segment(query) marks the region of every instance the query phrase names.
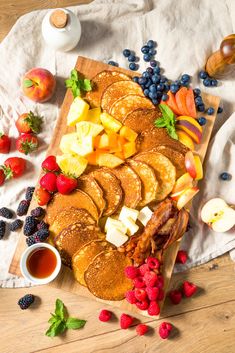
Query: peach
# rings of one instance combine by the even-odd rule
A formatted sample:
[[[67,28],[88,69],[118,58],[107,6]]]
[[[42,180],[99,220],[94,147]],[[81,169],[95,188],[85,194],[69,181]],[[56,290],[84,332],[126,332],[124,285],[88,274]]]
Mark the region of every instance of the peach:
[[[184,131],[192,138],[194,142],[199,143],[200,143],[202,136],[202,128],[197,121],[197,120],[191,117],[187,116],[180,116],[178,117],[177,118],[177,122],[176,127]]]
[[[185,131],[181,130],[176,129],[178,130],[176,130],[178,137],[179,141],[190,149],[193,150],[195,149],[194,143],[192,139]]]
[[[196,175],[195,179],[198,180],[202,179],[203,177],[203,169],[201,161],[199,156],[198,155],[194,155],[194,159],[196,171]]]
[[[186,189],[179,197],[177,203],[177,207],[179,210],[183,208],[199,191],[199,188],[195,187],[193,187]]]
[[[54,77],[51,73],[51,72],[45,69],[41,68],[34,68],[25,73],[25,74],[22,79],[22,90],[25,95],[30,99],[36,102],[40,102],[41,103],[49,100],[52,96],[54,92],[56,84],[56,81]]]
[[[188,91],[186,87],[181,87],[175,95],[176,104],[177,104],[179,110],[181,115],[191,116],[190,115],[190,113],[187,108],[186,102],[186,98]]]

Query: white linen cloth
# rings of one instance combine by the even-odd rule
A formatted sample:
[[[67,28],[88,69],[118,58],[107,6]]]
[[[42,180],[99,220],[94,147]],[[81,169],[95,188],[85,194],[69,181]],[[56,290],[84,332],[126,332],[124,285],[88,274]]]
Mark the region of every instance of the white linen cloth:
[[[27,157],[28,163],[27,173],[19,179],[9,181],[0,188],[0,207],[6,206],[15,210],[20,200],[23,199],[26,187],[36,183],[40,170],[40,166],[53,133],[53,129],[65,92],[64,81],[74,66],[78,55],[86,56],[98,60],[106,62],[111,59],[118,62],[120,66],[128,68],[128,63],[121,53],[124,48],[134,49],[141,58],[140,48],[149,38],[158,42],[156,59],[160,62],[166,76],[171,79],[176,79],[183,73],[189,73],[193,78],[193,87],[200,87],[207,92],[221,96],[224,108],[223,114],[218,115],[213,133],[214,139],[211,143],[207,159],[205,178],[201,185],[201,192],[195,200],[193,208],[193,220],[197,218],[201,203],[212,197],[221,196],[228,202],[234,203],[235,157],[234,137],[235,117],[232,113],[235,109],[235,81],[229,80],[224,81],[216,88],[205,88],[199,82],[197,73],[204,65],[209,54],[218,49],[222,37],[235,32],[235,2],[231,0],[177,0],[125,0],[97,0],[87,5],[76,6],[69,8],[80,18],[82,29],[82,36],[77,48],[67,53],[55,52],[45,45],[41,33],[41,22],[48,10],[32,12],[20,18],[0,45],[0,129],[16,139],[18,135],[15,124],[18,115],[31,110],[44,116],[44,124],[40,139],[40,147],[37,152]],[[206,227],[196,222],[197,226],[183,239],[182,247],[190,252],[188,266],[194,266],[235,248],[235,233],[215,234]],[[57,92],[49,103],[35,104],[23,96],[20,90],[20,80],[24,73],[33,67],[43,67],[55,74],[57,79]],[[30,285],[24,280],[8,274],[8,268],[16,246],[19,233],[10,233],[0,243],[0,286],[11,287]],[[229,171],[233,176],[232,182],[220,182],[217,175],[224,171]],[[10,156],[21,156],[13,147],[9,156],[0,155],[0,165]],[[148,66],[140,59],[140,72]],[[186,268],[181,266],[177,270]],[[219,133],[215,134],[220,127]]]

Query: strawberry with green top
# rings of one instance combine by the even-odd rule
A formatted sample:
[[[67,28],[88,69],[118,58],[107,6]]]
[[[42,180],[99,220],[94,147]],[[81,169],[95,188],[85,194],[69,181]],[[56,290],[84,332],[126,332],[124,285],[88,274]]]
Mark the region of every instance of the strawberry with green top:
[[[10,158],[9,158],[5,161],[3,166],[2,167],[3,170],[5,175],[5,179],[17,178],[21,176],[24,172],[26,167],[26,160],[22,158],[16,157],[12,157]]]
[[[11,144],[11,142],[10,138],[6,135],[4,133],[0,132],[0,153],[6,154],[9,153],[10,148]]]
[[[4,184],[5,180],[5,176],[4,171],[3,169],[0,169],[0,186]]]
[[[37,134],[41,131],[41,127],[43,120],[43,118],[37,115],[35,115],[31,110],[29,113],[25,113],[20,115],[17,120],[15,124],[19,133],[33,133]]]
[[[34,151],[38,148],[38,140],[36,136],[32,134],[23,134],[17,139],[16,144],[16,146],[18,151],[27,155],[28,154]]]
[[[65,195],[70,193],[77,187],[78,183],[77,179],[71,176],[63,175],[65,174],[61,174],[57,176],[56,184],[57,186],[58,192]]]

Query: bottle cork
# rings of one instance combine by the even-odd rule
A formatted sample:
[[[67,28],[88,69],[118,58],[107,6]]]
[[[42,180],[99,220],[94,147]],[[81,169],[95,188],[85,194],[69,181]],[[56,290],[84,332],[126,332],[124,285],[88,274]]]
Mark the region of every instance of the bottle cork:
[[[58,10],[53,11],[51,15],[50,16],[50,21],[51,25],[52,25],[57,28],[64,28],[66,26],[68,19],[68,15],[62,10],[58,9]]]

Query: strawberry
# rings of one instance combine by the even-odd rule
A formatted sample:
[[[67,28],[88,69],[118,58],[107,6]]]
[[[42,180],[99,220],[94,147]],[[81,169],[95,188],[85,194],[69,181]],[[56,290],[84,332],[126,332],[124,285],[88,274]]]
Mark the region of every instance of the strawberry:
[[[16,144],[16,146],[18,151],[27,155],[28,154],[34,151],[38,148],[38,140],[36,136],[32,134],[23,134],[17,139]]]
[[[188,255],[186,251],[182,250],[178,251],[176,259],[176,262],[179,263],[185,264],[188,258]]]
[[[0,186],[4,184],[5,180],[5,176],[4,171],[3,169],[0,169]]]
[[[57,187],[56,183],[57,181],[57,177],[54,173],[50,172],[47,173],[41,177],[40,182],[41,187],[52,193],[57,191]]]
[[[23,158],[15,157],[10,157],[12,158],[8,158],[4,163],[3,169],[6,177],[6,179],[15,178],[20,177],[23,173],[26,167],[26,162]]]
[[[21,133],[33,133],[37,134],[41,131],[42,117],[35,115],[34,114],[31,110],[29,113],[25,113],[20,115],[17,120],[15,124],[17,128],[17,130]]]
[[[11,142],[10,138],[6,135],[2,133],[0,133],[0,153],[6,154],[9,153]]]
[[[186,281],[184,281],[183,284],[182,291],[183,289],[183,294],[187,297],[191,297],[197,290],[197,286],[194,284],[190,282]]]
[[[40,207],[41,206],[46,205],[50,200],[52,195],[46,190],[41,187],[40,187],[35,191],[34,196],[34,197]]]
[[[56,184],[57,186],[58,192],[62,194],[68,194],[70,193],[76,188],[78,183],[76,178],[70,177],[63,174],[61,174],[57,176]]]
[[[44,171],[59,172],[60,170],[60,169],[56,161],[56,157],[52,155],[49,156],[43,161],[41,167],[42,165],[42,169],[46,170]]]

